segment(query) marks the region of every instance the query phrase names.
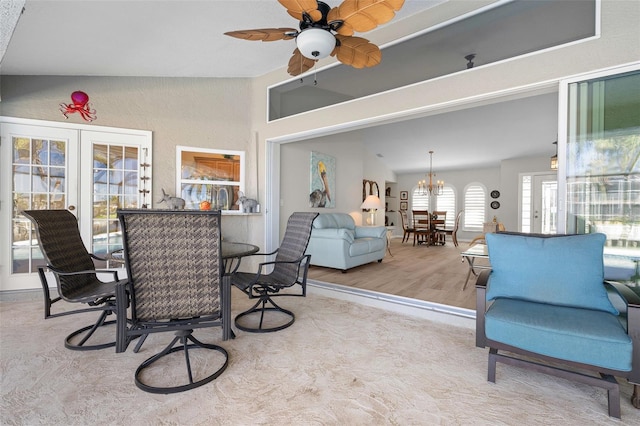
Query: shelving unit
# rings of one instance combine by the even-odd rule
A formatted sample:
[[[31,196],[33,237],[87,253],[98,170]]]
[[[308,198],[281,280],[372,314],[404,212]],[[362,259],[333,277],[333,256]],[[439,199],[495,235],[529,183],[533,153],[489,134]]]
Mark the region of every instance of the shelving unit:
[[[400,235],[401,229],[401,218],[399,212],[399,202],[397,188],[397,184],[393,182],[385,182],[385,226],[393,226],[393,236],[397,236]]]

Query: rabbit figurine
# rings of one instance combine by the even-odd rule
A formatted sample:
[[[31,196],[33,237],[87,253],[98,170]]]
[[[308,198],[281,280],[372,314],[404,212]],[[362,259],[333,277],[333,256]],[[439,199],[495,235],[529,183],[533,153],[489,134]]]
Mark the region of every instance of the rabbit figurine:
[[[162,189],[163,197],[158,203],[166,202],[167,205],[169,209],[175,210],[180,209],[184,209],[185,205],[185,200],[181,198],[171,196],[164,191],[164,189]]]

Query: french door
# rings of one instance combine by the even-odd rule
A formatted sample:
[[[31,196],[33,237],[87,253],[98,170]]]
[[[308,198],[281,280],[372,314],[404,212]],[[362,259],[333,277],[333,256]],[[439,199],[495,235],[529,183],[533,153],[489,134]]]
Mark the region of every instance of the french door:
[[[2,141],[0,148],[0,242],[0,291],[39,288],[37,268],[44,263],[31,223],[20,213],[24,209],[67,209],[78,217],[82,237],[87,248],[98,255],[108,253],[121,247],[120,231],[115,212],[120,207],[136,208],[151,204],[151,132],[87,126],[64,126],[60,123],[45,122],[0,117],[0,134]]]
[[[555,174],[546,174],[542,175],[538,174],[533,175],[532,199],[533,201],[533,228],[532,233],[554,234],[557,233],[557,175]]]

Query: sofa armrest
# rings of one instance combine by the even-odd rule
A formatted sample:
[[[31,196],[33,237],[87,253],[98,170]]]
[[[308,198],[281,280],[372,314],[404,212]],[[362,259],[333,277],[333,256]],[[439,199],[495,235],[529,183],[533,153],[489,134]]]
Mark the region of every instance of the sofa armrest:
[[[330,239],[334,240],[338,239],[347,241],[349,243],[353,243],[354,239],[354,232],[351,230],[343,228],[319,228],[321,229],[314,228],[311,234],[311,238],[316,239]]]
[[[355,226],[355,238],[364,238],[368,237],[373,238],[385,238],[386,232],[386,228],[381,226]]]
[[[491,270],[487,269],[482,270],[476,281],[476,347],[484,348],[486,346],[485,325],[486,299],[486,294],[487,286]]]

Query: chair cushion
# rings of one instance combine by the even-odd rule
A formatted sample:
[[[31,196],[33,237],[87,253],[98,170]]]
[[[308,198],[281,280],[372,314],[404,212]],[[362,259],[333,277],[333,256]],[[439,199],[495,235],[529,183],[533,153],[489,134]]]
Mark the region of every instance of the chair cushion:
[[[519,300],[499,298],[492,303],[485,315],[485,331],[487,338],[536,353],[564,360],[582,363],[620,371],[630,371],[632,367],[632,358],[633,344],[615,315],[602,311],[550,305]]]
[[[603,248],[606,238],[605,234],[593,234],[547,237],[488,233],[486,237],[492,271],[487,292],[487,300],[494,300],[501,297],[520,299],[534,302],[598,310],[618,314],[608,297],[604,285]]]

